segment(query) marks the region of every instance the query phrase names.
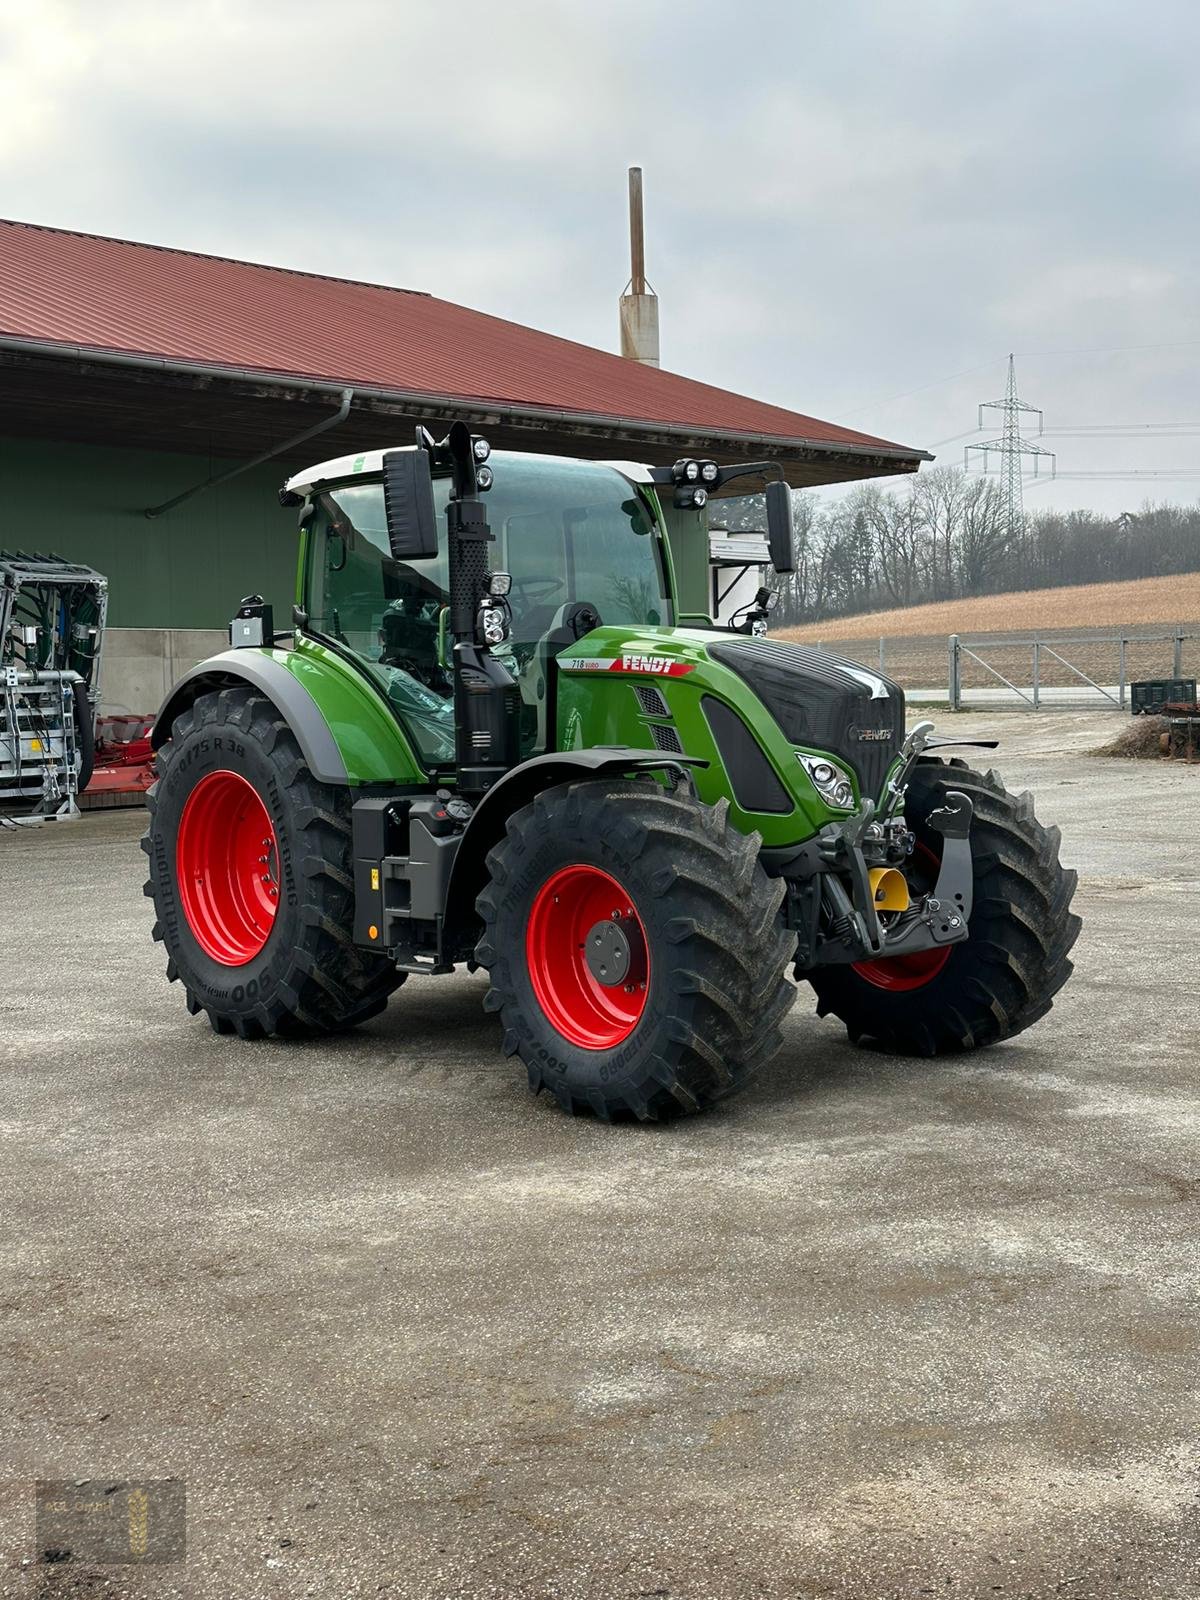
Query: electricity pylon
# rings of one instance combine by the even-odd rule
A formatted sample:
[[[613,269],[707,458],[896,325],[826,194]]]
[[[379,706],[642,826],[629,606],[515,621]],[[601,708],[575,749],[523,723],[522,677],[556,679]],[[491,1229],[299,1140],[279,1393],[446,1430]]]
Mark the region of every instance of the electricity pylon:
[[[970,451],[983,451],[983,472],[988,470],[987,454],[990,450],[1001,455],[1000,474],[1010,548],[1021,552],[1024,544],[1024,525],[1021,457],[1027,453],[1034,457],[1034,476],[1038,477],[1039,457],[1050,457],[1052,478],[1056,471],[1056,454],[1023,439],[1020,429],[1020,412],[1029,412],[1039,416],[1038,433],[1042,434],[1044,423],[1042,411],[1020,400],[1017,395],[1014,357],[1010,352],[1005,399],[979,404],[978,425],[982,431],[984,409],[999,409],[1004,413],[1001,438],[968,445],[964,448],[964,467],[969,468]]]

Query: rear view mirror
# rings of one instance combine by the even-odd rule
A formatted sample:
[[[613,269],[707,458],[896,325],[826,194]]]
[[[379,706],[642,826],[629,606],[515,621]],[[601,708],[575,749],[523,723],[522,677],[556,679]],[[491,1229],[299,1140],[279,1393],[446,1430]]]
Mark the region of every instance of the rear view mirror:
[[[438,554],[438,535],[430,458],[424,449],[389,451],[383,458],[385,506],[389,543],[393,559],[404,561],[432,558]]]
[[[792,508],[791,490],[787,483],[779,480],[773,480],[766,485],[765,493],[768,547],[773,568],[778,573],[789,573],[794,571]]]

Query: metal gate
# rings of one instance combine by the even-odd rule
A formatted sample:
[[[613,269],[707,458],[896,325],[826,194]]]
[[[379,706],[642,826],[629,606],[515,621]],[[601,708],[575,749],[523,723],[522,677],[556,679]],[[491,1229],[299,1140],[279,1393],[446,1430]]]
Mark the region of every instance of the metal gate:
[[[1165,633],[1109,634],[1042,638],[989,636],[967,643],[957,634],[948,637],[948,696],[951,709],[990,703],[1022,703],[1032,711],[1054,706],[1110,706],[1123,711],[1127,706],[1130,647],[1170,645],[1173,677],[1182,677],[1184,643],[1200,638],[1200,634],[1177,629]],[[1080,653],[1095,655],[1099,651],[1112,652],[1112,681],[1100,681],[1079,664]],[[1003,687],[999,690],[963,688],[963,667],[967,662],[974,662]],[[1028,651],[1028,682],[1018,684],[1012,659]],[[1007,657],[1008,672],[1000,670],[993,659],[1001,655]],[[1046,684],[1047,675],[1067,679],[1067,684]],[[1088,663],[1098,672],[1094,659]]]

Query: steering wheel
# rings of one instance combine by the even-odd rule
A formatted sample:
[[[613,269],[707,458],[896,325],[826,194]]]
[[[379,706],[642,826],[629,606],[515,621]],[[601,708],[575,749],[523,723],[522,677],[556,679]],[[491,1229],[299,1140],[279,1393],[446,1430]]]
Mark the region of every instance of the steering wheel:
[[[534,577],[522,579],[514,578],[512,588],[523,596],[531,600],[544,600],[565,587],[565,579],[558,577]]]

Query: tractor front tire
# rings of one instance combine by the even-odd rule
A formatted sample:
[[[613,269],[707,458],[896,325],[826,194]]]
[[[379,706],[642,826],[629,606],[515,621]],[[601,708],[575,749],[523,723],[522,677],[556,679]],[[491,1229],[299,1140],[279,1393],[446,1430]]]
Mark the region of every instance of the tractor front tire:
[[[352,942],[353,890],[349,793],[314,781],[288,725],[270,701],[249,689],[231,688],[203,694],[177,718],[158,756],[159,779],[148,793],[149,828],[141,843],[150,861],[145,890],[157,913],[152,937],[166,945],[168,979],[183,982],[190,1013],[205,1012],[214,1031],[250,1038],[341,1030],[381,1012],[402,977],[389,962],[357,949]]]
[[[726,801],[708,807],[685,788],[669,793],[653,782],[595,779],[549,789],[509,818],[506,834],[487,856],[490,882],[477,900],[484,931],[475,956],[491,977],[486,1009],[501,1014],[504,1052],[521,1056],[533,1092],[548,1088],[566,1113],[589,1110],[605,1120],[631,1115],[643,1120],[696,1111],[735,1091],[780,1048],[780,1024],[796,995],[786,971],[795,943],[780,921],[784,883],[768,878],[758,859],[759,838],[740,834],[728,822]]]
[[[980,774],[961,761],[922,757],[909,781],[905,817],[917,840],[916,862],[927,861],[927,888],[935,878],[941,839],[927,819],[952,789],[968,796],[974,808],[970,839],[973,862],[973,907],[966,941],[908,957],[818,968],[805,974],[818,995],[818,1014],[840,1017],[854,1042],[867,1037],[890,1051],[927,1056],[970,1050],[1015,1036],[1044,1016],[1073,969],[1069,956],[1082,924],[1070,908],[1078,874],[1059,864],[1060,830],[1037,822],[1031,795],[1008,793],[994,773]]]

